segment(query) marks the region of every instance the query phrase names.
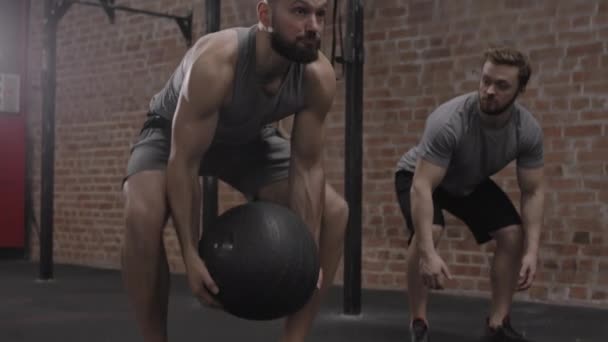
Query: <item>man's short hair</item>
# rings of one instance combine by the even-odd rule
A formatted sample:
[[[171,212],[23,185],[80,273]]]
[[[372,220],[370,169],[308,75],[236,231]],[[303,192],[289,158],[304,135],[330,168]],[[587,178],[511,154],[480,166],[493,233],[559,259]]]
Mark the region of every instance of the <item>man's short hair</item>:
[[[484,62],[489,61],[497,65],[508,65],[518,67],[518,74],[519,90],[523,92],[525,89],[530,78],[532,71],[528,58],[521,52],[515,49],[507,47],[493,47],[486,50],[484,54]]]

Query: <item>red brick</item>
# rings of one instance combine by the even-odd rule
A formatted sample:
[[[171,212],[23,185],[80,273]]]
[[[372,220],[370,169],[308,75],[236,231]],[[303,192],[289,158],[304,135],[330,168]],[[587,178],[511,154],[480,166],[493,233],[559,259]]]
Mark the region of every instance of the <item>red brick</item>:
[[[574,159],[574,152],[569,152],[565,153],[561,151],[557,151],[555,152],[546,152],[544,156],[546,164],[547,163],[564,163],[568,162],[573,159]]]
[[[542,300],[546,300],[548,297],[548,291],[547,287],[541,286],[532,286],[528,291],[530,295],[532,298],[536,298]]]
[[[575,94],[580,92],[580,88],[581,88],[580,84],[570,84],[568,85],[549,85],[544,87],[544,91],[548,96],[559,97],[564,99],[571,94]]]
[[[477,283],[477,288],[479,291],[486,292],[490,291],[491,287],[491,285],[489,281],[487,280],[479,280]]]
[[[595,66],[587,66],[585,71],[579,72],[575,72],[572,74],[572,78],[575,83],[588,82],[592,82],[596,81],[599,82],[605,80],[605,77],[601,77],[603,76],[601,71],[599,71],[591,69],[591,68]],[[589,60],[593,62],[595,60]]]
[[[422,67],[421,65],[417,64],[401,64],[399,65],[395,65],[391,67],[391,72],[396,73],[419,73]]]
[[[418,23],[427,21],[432,18],[433,8],[433,2],[415,2],[410,4],[409,9],[408,17],[408,21],[412,23]]]
[[[432,48],[427,50],[422,53],[422,57],[426,59],[430,59],[443,58],[451,56],[451,51],[447,48]]]
[[[588,232],[575,232],[574,235],[572,242],[574,243],[583,244],[589,244],[590,242],[590,233]]]
[[[589,83],[585,85],[585,89],[588,94],[596,94],[605,95],[608,91],[608,82],[604,81],[600,82]]]
[[[534,48],[530,50],[529,55],[531,60],[540,60],[551,59],[559,57],[564,54],[564,49],[559,47],[543,47],[541,48]]]
[[[606,112],[599,110],[601,111],[585,111],[581,113],[581,119],[585,121],[596,121],[605,120],[607,116]]]
[[[524,0],[506,0],[505,3],[505,9],[523,9],[529,7],[530,3]]]
[[[366,271],[370,271],[374,272],[383,271],[385,270],[386,264],[383,262],[364,261],[362,264],[362,269]]]
[[[574,287],[570,288],[570,298],[575,299],[582,299],[580,300],[588,299],[589,294],[589,290],[585,287]]]
[[[597,125],[584,125],[566,127],[564,131],[564,135],[568,137],[582,137],[599,136],[601,133],[601,127]]]
[[[593,291],[592,294],[591,299],[593,300],[600,301],[604,301],[608,300],[608,292],[606,291]]]
[[[384,41],[386,38],[386,32],[380,31],[376,31],[374,32],[370,32],[365,35],[366,42],[367,41]]]
[[[586,1],[571,1],[569,2],[559,3],[557,10],[557,15],[564,15],[564,17],[569,17],[574,14],[589,13],[594,13],[595,11],[594,6],[595,8],[595,3]]]
[[[591,18],[588,16],[584,16],[580,17],[577,17],[572,19],[572,27],[575,29],[579,29],[589,27],[591,24]]]
[[[557,192],[557,200],[562,203],[586,203],[594,200],[595,196],[593,192],[573,191],[566,192]]]
[[[602,161],[606,160],[606,156],[608,156],[608,149],[602,150],[603,149],[598,149],[590,152],[580,151],[577,154],[577,161],[581,162],[581,163],[585,162]]]
[[[593,31],[567,31],[565,32],[559,32],[557,39],[558,43],[573,43],[577,44],[580,43],[593,41],[595,37],[594,36]]]
[[[400,17],[406,14],[407,13],[405,8],[384,8],[379,11],[380,18],[381,17]]]

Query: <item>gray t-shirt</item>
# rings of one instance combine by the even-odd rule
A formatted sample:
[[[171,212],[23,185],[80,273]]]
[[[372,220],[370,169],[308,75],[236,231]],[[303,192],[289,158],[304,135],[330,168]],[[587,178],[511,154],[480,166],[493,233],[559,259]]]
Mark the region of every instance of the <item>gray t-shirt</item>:
[[[432,163],[447,169],[445,177],[439,186],[446,191],[457,196],[467,195],[480,183],[515,160],[519,168],[535,168],[543,165],[543,134],[540,125],[529,111],[515,102],[512,116],[504,126],[496,129],[489,128],[481,124],[478,103],[478,92],[473,92],[453,98],[436,108],[427,119],[424,131],[420,142],[402,156],[397,165],[397,169],[414,172],[417,161],[420,157]]]

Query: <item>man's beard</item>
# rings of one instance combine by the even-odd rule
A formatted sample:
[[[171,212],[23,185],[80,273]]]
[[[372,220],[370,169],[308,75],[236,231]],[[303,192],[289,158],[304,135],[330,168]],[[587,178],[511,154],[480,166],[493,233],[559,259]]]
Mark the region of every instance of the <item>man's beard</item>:
[[[320,47],[320,39],[317,38],[315,34],[311,34],[304,38],[300,38],[292,43],[288,42],[280,35],[279,30],[275,30],[270,33],[271,37],[271,46],[276,52],[285,58],[293,62],[305,64],[313,62],[318,59],[318,51]],[[298,44],[300,40],[314,40],[314,44],[305,44],[305,46],[299,46]]]
[[[495,108],[491,108],[489,101],[496,102],[496,98],[491,98],[491,101],[487,98],[484,99],[480,93],[479,96],[479,102],[480,110],[484,113],[491,116],[496,116],[501,114],[511,107],[515,101],[518,95],[517,91],[513,96],[511,100],[509,101],[503,106]]]

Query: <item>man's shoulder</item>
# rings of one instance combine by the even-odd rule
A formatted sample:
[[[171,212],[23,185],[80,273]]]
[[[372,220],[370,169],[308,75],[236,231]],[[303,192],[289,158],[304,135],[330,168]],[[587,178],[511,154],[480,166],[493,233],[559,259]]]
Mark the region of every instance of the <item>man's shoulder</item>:
[[[187,82],[189,91],[194,93],[218,91],[217,96],[222,96],[226,94],[233,81],[238,53],[238,33],[233,29],[228,29],[208,34],[200,38],[186,54],[183,67],[186,75],[183,79],[183,82]]]
[[[308,99],[313,99],[313,103],[321,102],[332,102],[335,95],[336,83],[336,79],[334,70],[331,64],[325,56],[319,51],[319,57],[316,61],[309,63],[304,66],[303,76],[305,95]]]
[[[304,65],[304,69],[303,76],[306,82],[310,84],[320,83],[324,84],[329,82],[330,84],[335,82],[335,73],[333,67],[327,58],[323,53],[319,52],[319,58],[313,62]]]
[[[516,102],[515,107],[518,118],[517,122],[520,129],[537,130],[541,130],[541,125],[537,119],[530,110],[520,103]]]
[[[441,110],[453,112],[466,111],[473,111],[475,108],[476,101],[478,97],[478,92],[469,92],[453,97],[442,103],[438,106],[436,110]]]
[[[475,112],[477,93],[471,92],[454,97],[438,105],[429,116],[428,121],[431,124],[439,125],[452,124],[458,121],[466,120],[469,115]]]
[[[197,62],[205,63],[214,62],[220,63],[225,62],[229,62],[234,65],[237,59],[239,46],[238,41],[238,30],[245,28],[234,27],[236,28],[229,28],[204,35],[198,39],[191,49],[188,57],[191,63],[193,64]]]

